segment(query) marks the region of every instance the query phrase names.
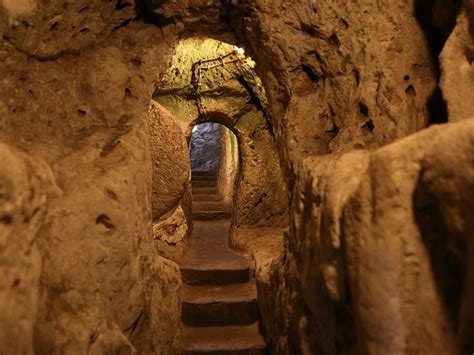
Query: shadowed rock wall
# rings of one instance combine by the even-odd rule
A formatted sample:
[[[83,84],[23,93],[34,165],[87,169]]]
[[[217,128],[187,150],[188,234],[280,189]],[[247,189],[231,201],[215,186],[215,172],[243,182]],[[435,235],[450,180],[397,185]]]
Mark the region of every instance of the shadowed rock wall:
[[[0,319],[0,352],[5,354],[16,353],[29,354],[33,353],[33,334],[38,308],[38,287],[41,269],[41,258],[38,250],[37,239],[37,233],[45,221],[47,196],[48,186],[52,187],[54,183],[51,179],[51,173],[46,166],[33,159],[26,154],[6,144],[0,143],[0,159],[2,166],[0,173],[0,263],[1,267],[0,290],[0,311],[2,315]]]

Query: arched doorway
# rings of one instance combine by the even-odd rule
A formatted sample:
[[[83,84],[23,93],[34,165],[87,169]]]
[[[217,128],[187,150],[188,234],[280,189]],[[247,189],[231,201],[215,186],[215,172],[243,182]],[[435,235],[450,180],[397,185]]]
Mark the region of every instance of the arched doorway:
[[[204,220],[226,218],[230,218],[231,214],[234,188],[238,166],[238,148],[237,139],[234,133],[223,125],[216,123],[211,122],[198,124],[193,127],[190,142],[191,177],[193,209],[193,219]]]

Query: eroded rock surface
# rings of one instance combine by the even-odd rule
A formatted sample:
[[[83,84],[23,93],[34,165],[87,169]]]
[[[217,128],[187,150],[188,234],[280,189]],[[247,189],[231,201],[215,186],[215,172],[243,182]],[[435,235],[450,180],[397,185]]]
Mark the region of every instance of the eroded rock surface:
[[[1,67],[0,139],[22,148],[36,157],[42,158],[50,165],[61,193],[50,201],[51,220],[41,230],[37,239],[42,266],[35,269],[40,275],[37,315],[34,326],[34,351],[40,353],[132,353],[153,346],[158,353],[169,353],[172,345],[151,332],[152,327],[141,327],[150,312],[150,299],[147,294],[152,282],[155,286],[161,279],[151,276],[157,255],[153,251],[151,213],[152,164],[149,133],[145,121],[154,87],[160,73],[165,70],[170,47],[163,39],[163,33],[153,26],[133,21],[122,27],[117,26],[137,15],[131,5],[115,10],[116,2],[92,4],[88,2],[76,3],[60,1],[44,5],[29,27],[22,20],[29,21],[31,15],[22,15],[15,20],[2,18],[0,53]],[[40,28],[56,15],[58,22],[65,21],[64,37],[59,24],[57,35],[38,40],[42,35]],[[66,28],[81,29],[82,21],[95,28],[85,35],[88,41],[74,40]],[[177,287],[180,278],[171,278],[160,286],[163,293],[169,292],[171,298],[178,299]],[[71,11],[81,5],[85,7],[82,16]],[[179,318],[179,313],[162,320]],[[158,292],[154,303],[162,302]],[[170,323],[160,329],[174,326]]]
[[[48,185],[53,184],[51,174],[46,166],[37,162],[25,153],[6,144],[0,142],[0,159],[2,166],[0,170],[0,275],[0,311],[2,315],[0,319],[0,352],[7,354],[14,353],[33,354],[33,331],[38,309],[38,287],[41,268],[41,260],[37,245],[37,234],[43,223],[46,215]]]
[[[447,102],[450,121],[457,121],[474,116],[474,108],[472,104],[474,96],[474,3],[470,0],[464,0],[464,5],[457,19],[457,23],[446,44],[441,55],[442,80],[441,83],[444,97]]]
[[[178,203],[182,198],[190,177],[190,172],[189,153],[184,134],[173,116],[165,109],[158,104],[153,102],[150,107],[150,112],[147,120],[149,128],[151,140],[151,156],[153,163],[152,209],[153,219],[156,220],[165,213],[176,207]]]
[[[205,123],[194,126],[190,144],[190,152],[191,166],[192,170],[205,171],[218,171],[220,166],[221,146],[221,132],[220,125],[216,123]]]
[[[471,266],[472,222],[464,211],[471,209],[473,188],[473,148],[474,119],[445,127],[434,127],[369,154],[362,152],[354,152],[339,156],[305,160],[305,174],[298,179],[293,214],[293,234],[296,238],[289,240],[290,246],[289,281],[304,301],[303,314],[292,320],[297,325],[304,319],[304,324],[294,336],[302,340],[299,345],[326,352],[408,354],[437,352],[456,355],[460,349],[472,349],[470,327],[472,320],[469,279],[472,272]],[[463,194],[452,193],[462,185]],[[464,283],[465,293],[460,292]]]

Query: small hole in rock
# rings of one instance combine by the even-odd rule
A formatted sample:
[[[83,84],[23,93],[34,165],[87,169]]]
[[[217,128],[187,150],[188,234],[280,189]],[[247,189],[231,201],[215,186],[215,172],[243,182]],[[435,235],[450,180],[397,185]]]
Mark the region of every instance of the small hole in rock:
[[[338,36],[334,33],[329,37],[329,42],[334,45],[339,45],[340,43]]]
[[[13,221],[12,216],[10,215],[5,215],[0,217],[0,222],[1,224],[10,225]]]
[[[405,75],[404,78],[405,81],[409,81],[410,80],[410,76],[409,75]]]
[[[129,88],[125,88],[125,95],[126,97],[130,97],[131,95],[132,94],[130,89]]]
[[[96,220],[96,224],[99,225],[103,226],[108,231],[114,230],[115,228],[115,226],[107,215],[103,214],[102,214],[98,216]]]
[[[140,58],[136,57],[132,58],[130,61],[133,65],[138,66],[140,66],[142,64],[142,60]]]
[[[55,30],[59,28],[59,22],[57,22],[53,23],[50,27],[50,30]]]
[[[416,96],[416,92],[414,87],[411,85],[410,85],[406,88],[405,92],[407,95],[412,96]]]
[[[348,22],[344,19],[341,18],[341,26],[343,29],[347,29],[349,27]]]
[[[369,117],[369,109],[367,105],[362,102],[359,102],[359,109],[362,114],[363,115],[367,117]]]
[[[373,131],[375,127],[375,126],[372,120],[370,119],[361,127],[367,129],[371,132],[373,132]]]
[[[87,28],[84,28],[79,31],[81,33],[87,33],[91,31]]]
[[[78,112],[79,116],[85,116],[87,113],[88,112],[82,109],[77,109],[77,114]]]
[[[335,137],[339,132],[339,128],[333,120],[332,125],[332,127],[324,132],[331,134]]]
[[[310,66],[303,64],[301,67],[301,68],[305,74],[306,72],[307,77],[309,78],[311,82],[317,82],[319,81],[319,77],[317,75]]]
[[[115,6],[116,11],[117,10],[121,10],[127,7],[132,6],[129,2],[123,2],[122,0],[118,0]]]

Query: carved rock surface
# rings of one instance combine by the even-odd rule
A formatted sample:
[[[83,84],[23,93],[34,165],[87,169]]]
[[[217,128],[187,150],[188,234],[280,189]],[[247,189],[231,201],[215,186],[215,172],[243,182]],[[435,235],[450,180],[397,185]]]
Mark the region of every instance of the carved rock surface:
[[[461,347],[468,351],[473,348],[472,339],[473,306],[471,293],[473,225],[468,213],[473,208],[474,180],[473,147],[474,119],[452,125],[434,127],[370,153],[353,152],[338,156],[329,156],[305,160],[304,172],[297,180],[292,222],[293,239],[289,239],[289,283],[294,292],[299,293],[304,304],[303,313],[295,303],[293,325],[305,323],[293,336],[302,340],[298,346],[304,347],[305,342],[312,348],[331,353],[341,348],[342,353],[393,354],[440,353],[456,355]]]
[[[221,152],[221,134],[220,125],[216,123],[203,123],[205,124],[196,125],[193,131],[190,143],[191,166],[192,170],[207,171],[213,171],[217,172],[219,168]]]
[[[125,0],[103,1],[98,2],[85,0],[76,1],[72,0],[46,1],[36,0],[2,0],[3,9],[0,13],[0,19],[2,23],[0,27],[4,39],[20,51],[28,54],[33,57],[45,60],[50,60],[58,57],[66,53],[77,54],[83,48],[94,44],[105,39],[112,32],[132,19],[135,15],[134,8],[136,0]]]
[[[462,9],[458,17],[456,26],[448,39],[440,57],[441,61],[442,74],[441,85],[444,97],[447,102],[449,117],[449,121],[456,121],[474,116],[474,108],[472,104],[474,100],[474,3],[470,0],[466,0]]]
[[[0,170],[0,311],[0,353],[8,354],[12,353],[33,354],[33,331],[37,313],[38,303],[38,288],[41,266],[41,261],[37,246],[37,233],[43,223],[46,214],[47,186],[51,183],[48,168],[40,164],[25,153],[6,144],[0,142],[0,159],[2,168]]]
[[[69,53],[68,46],[76,46],[79,42],[57,35],[55,44],[61,42],[60,55],[46,58],[38,58],[57,51],[39,46],[48,52],[27,53],[14,41],[2,40],[0,46],[1,73],[0,96],[0,139],[17,146],[43,159],[50,165],[62,194],[50,199],[50,220],[40,231],[37,240],[41,260],[38,307],[34,328],[34,351],[38,353],[58,354],[69,353],[133,353],[154,345],[159,353],[170,353],[170,344],[160,345],[160,336],[151,332],[151,327],[142,327],[151,310],[147,291],[152,283],[156,286],[157,278],[151,277],[157,254],[153,251],[151,203],[152,169],[149,132],[146,125],[146,118],[154,85],[166,67],[167,57],[171,50],[158,29],[140,22],[131,22],[119,28],[108,20],[111,13],[88,17],[90,25],[99,20],[106,29],[107,42],[100,43],[96,37],[76,53]],[[115,6],[115,2],[100,3],[82,2],[94,11]],[[51,14],[64,12],[61,1],[50,3]],[[163,292],[173,289],[172,283],[179,280],[171,277],[168,285],[162,284]],[[125,7],[124,11],[129,12],[134,7]]]
[[[190,161],[188,149],[184,134],[174,118],[167,110],[156,103],[152,103],[147,121],[149,128],[151,140],[151,152],[153,164],[152,209],[153,219],[157,220],[160,216],[176,207],[178,203],[182,198],[189,180],[190,172]]]

